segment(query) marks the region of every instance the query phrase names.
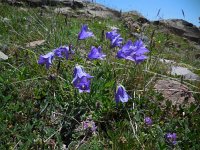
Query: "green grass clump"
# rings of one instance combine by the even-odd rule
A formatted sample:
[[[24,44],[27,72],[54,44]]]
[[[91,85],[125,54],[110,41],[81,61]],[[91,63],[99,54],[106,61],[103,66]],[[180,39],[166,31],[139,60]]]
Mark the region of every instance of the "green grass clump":
[[[181,106],[178,110],[169,103],[164,107],[161,104],[164,99],[161,95],[153,90],[154,75],[148,72],[158,73],[166,75],[166,70],[162,71],[163,66],[156,61],[153,57],[158,56],[166,43],[166,35],[159,33],[155,36],[155,45],[151,47],[151,52],[152,58],[141,64],[137,65],[132,62],[123,60],[117,60],[115,56],[118,49],[110,49],[109,42],[102,37],[102,31],[106,32],[111,30],[108,26],[115,26],[119,28],[121,36],[135,41],[130,35],[129,31],[122,22],[110,19],[74,18],[67,18],[50,10],[42,10],[39,8],[22,8],[1,4],[0,7],[1,16],[0,27],[0,47],[8,46],[4,53],[9,54],[9,59],[4,61],[0,61],[0,139],[0,149],[62,149],[63,144],[69,145],[69,149],[117,149],[121,150],[138,149],[199,149],[200,134],[199,101],[200,95],[195,93],[196,103],[188,107]],[[72,43],[75,54],[72,60],[60,59],[56,58],[49,70],[37,63],[39,56],[45,54],[62,45],[68,45]],[[85,93],[80,94],[72,85],[73,75],[73,69],[76,64],[82,65],[88,73],[94,77],[91,84],[91,91],[89,94]],[[132,99],[125,104],[120,103],[117,107],[114,98],[114,94],[116,87],[116,83],[120,83],[124,85]],[[92,61],[86,60],[86,56],[92,45],[97,46],[101,45],[107,56],[105,61]],[[82,24],[87,24],[94,33],[96,38],[91,38],[84,41],[77,41],[77,35]],[[97,131],[94,135],[89,132],[80,130],[82,127],[82,122],[89,118],[94,121],[97,127]],[[167,143],[164,137],[167,132],[173,132],[177,133],[177,144],[173,146]],[[26,44],[37,40],[45,40],[44,44],[34,48],[26,47]],[[154,125],[148,126],[144,123],[145,116],[151,116]],[[146,34],[148,35],[154,29],[149,27]],[[186,44],[180,44],[185,48]],[[197,86],[195,82],[190,84]],[[168,54],[160,54],[165,56]]]

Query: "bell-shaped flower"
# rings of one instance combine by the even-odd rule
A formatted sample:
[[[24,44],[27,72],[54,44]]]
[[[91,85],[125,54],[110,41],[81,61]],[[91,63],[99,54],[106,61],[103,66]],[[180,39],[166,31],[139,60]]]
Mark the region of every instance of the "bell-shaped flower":
[[[97,126],[96,126],[94,121],[92,120],[87,120],[82,122],[83,125],[83,129],[90,132],[95,133],[97,129]]]
[[[80,78],[84,76],[86,76],[88,78],[93,78],[93,76],[91,76],[85,72],[82,66],[80,65],[76,65],[74,71],[74,76],[72,77],[76,78],[76,77]]]
[[[132,45],[133,44],[131,40],[130,40],[120,49],[122,50],[119,50],[117,54],[117,58],[124,58],[124,59],[130,54]]]
[[[59,46],[61,47],[57,48],[54,50],[53,51],[55,55],[56,56],[62,58],[63,58],[63,54],[68,61],[68,59],[70,54],[74,54],[74,51],[69,48],[69,46]]]
[[[119,85],[116,90],[115,97],[116,104],[117,103],[121,102],[124,103],[129,101],[127,100],[132,98],[127,94],[127,93],[125,89],[122,85]]]
[[[143,40],[137,40],[137,41],[133,43],[133,47],[134,53],[132,53],[138,56],[142,55],[150,51],[145,47],[145,46],[142,41]]]
[[[48,70],[51,64],[52,66],[52,62],[54,57],[54,53],[52,52],[50,52],[45,55],[40,55],[38,62],[38,64],[46,64],[46,67]]]
[[[176,145],[177,143],[176,138],[177,140],[177,136],[176,133],[166,133],[165,136],[166,142],[169,144]]]
[[[85,92],[89,93],[90,91],[90,82],[89,78],[86,77],[86,76],[82,76],[84,77],[78,78],[75,79],[74,83],[75,89],[76,87],[79,91],[79,93]]]
[[[111,42],[111,47],[120,47],[123,41],[123,37],[122,39],[120,35],[118,35],[114,37]]]
[[[151,126],[153,123],[152,119],[149,117],[145,117],[144,121],[146,125]]]
[[[81,93],[84,92],[90,92],[90,78],[93,78],[93,76],[91,76],[85,72],[82,66],[78,65],[77,64],[74,70],[74,78],[72,82],[75,87],[75,88],[79,89],[80,94]]]
[[[81,31],[79,32],[78,36],[78,40],[82,40],[86,39],[90,37],[93,37],[94,36],[93,32],[89,31],[88,26],[86,25],[82,25]]]
[[[119,35],[117,32],[117,30],[113,30],[111,31],[106,33],[106,38],[110,40],[111,42],[112,40],[115,36]]]
[[[106,33],[106,38],[110,40],[111,44],[111,47],[116,47],[119,46],[117,47],[121,46],[123,39],[122,37],[121,39],[121,35],[117,33],[117,30],[113,30],[111,31]]]
[[[90,53],[88,54],[88,58],[92,60],[95,59],[101,59],[102,60],[105,56],[106,58],[106,55],[102,53],[102,48],[100,46],[97,48],[93,46],[92,45]]]
[[[122,48],[122,49],[118,51],[117,56],[117,58],[121,58],[133,61],[137,63],[137,64],[144,61],[144,60],[148,58],[149,57],[145,56],[145,52],[146,53],[150,51],[146,48],[145,47],[142,41],[143,40],[138,40],[134,43],[133,44],[131,40],[129,40]]]
[[[150,51],[146,48],[145,47],[142,41],[142,40],[137,40],[134,44],[133,42],[133,47],[130,48],[132,49],[127,58],[128,59],[136,62],[137,64],[144,61],[144,60],[148,58],[145,54],[146,53],[147,53]]]

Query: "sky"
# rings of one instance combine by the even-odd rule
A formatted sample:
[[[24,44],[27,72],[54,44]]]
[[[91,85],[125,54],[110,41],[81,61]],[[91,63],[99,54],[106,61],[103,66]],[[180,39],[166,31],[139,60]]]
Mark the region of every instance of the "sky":
[[[122,10],[123,12],[128,11],[135,10],[139,12],[145,17],[150,20],[158,20],[160,16],[163,19],[183,19],[187,21],[192,23],[197,26],[200,26],[200,19],[199,21],[200,13],[200,0],[93,0],[94,2],[99,3],[104,5],[118,10]],[[160,9],[159,17],[157,17],[157,14],[159,10]],[[184,19],[183,15],[182,10],[184,11],[185,17]]]

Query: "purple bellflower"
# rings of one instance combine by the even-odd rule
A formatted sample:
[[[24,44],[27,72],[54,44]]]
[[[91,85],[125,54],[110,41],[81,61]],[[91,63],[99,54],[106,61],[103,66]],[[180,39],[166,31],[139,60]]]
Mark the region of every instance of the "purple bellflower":
[[[124,39],[119,36],[121,35],[118,35],[114,37],[111,42],[111,47],[120,47],[122,43],[123,40]]]
[[[117,58],[122,58],[126,59],[126,57],[128,57],[132,49],[131,49],[133,44],[131,40],[130,40],[120,49],[122,50],[119,50],[117,54]]]
[[[93,76],[91,76],[85,72],[82,66],[80,65],[76,65],[75,69],[74,70],[74,78],[83,78],[81,77],[86,76],[88,78],[93,78]]]
[[[89,31],[88,26],[86,25],[82,25],[81,31],[79,32],[78,36],[78,40],[82,40],[86,39],[90,37],[93,37],[94,36],[93,32]]]
[[[116,104],[117,103],[121,102],[124,103],[129,101],[127,100],[131,98],[127,93],[125,89],[122,85],[119,85],[116,90],[115,97]]]
[[[90,93],[90,81],[87,77],[83,76],[83,77],[79,79],[79,77],[74,83],[74,84],[77,89],[79,89],[79,93],[81,93],[85,92]]]
[[[77,65],[74,70],[74,78],[72,82],[75,87],[75,88],[79,89],[79,93],[85,92],[89,93],[90,91],[90,78],[93,78],[93,76],[91,76],[85,72],[82,66],[78,65]]]
[[[178,144],[177,143],[176,138],[177,140],[177,136],[176,133],[167,133],[166,135],[165,133],[165,138],[167,143],[174,145]]]
[[[122,49],[118,51],[117,56],[117,58],[121,58],[129,60],[136,62],[136,64],[137,64],[144,61],[146,58],[147,60],[147,56],[143,55],[148,52],[150,51],[146,48],[145,47],[142,41],[143,40],[138,40],[135,42],[133,44],[131,40],[129,40],[122,48]]]
[[[113,38],[114,37],[120,34],[117,33],[117,30],[113,30],[111,31],[106,33],[106,38],[110,40],[110,42]]]
[[[88,130],[92,132],[93,133],[95,133],[97,128],[94,121],[90,120],[92,121],[86,120],[88,121],[84,121],[83,124],[83,128],[84,130]]]
[[[60,58],[63,58],[63,54],[68,61],[70,54],[74,54],[74,51],[72,50],[70,50],[69,46],[59,46],[61,47],[57,48],[54,50],[53,51],[55,55],[56,56]]]
[[[45,55],[40,55],[38,62],[38,64],[46,64],[46,67],[48,70],[51,64],[52,66],[52,62],[54,57],[54,53],[52,52],[50,52]]]
[[[111,32],[107,32],[106,34],[106,38],[110,40],[111,44],[111,47],[116,47],[119,46],[117,47],[121,46],[123,39],[122,37],[121,39],[121,35],[117,33],[117,30],[112,30]]]
[[[95,59],[101,59],[102,60],[106,55],[102,53],[102,48],[100,46],[97,48],[93,46],[92,45],[90,53],[88,54],[88,58],[92,60]]]
[[[153,123],[152,119],[149,117],[145,117],[144,121],[146,125],[151,126]]]

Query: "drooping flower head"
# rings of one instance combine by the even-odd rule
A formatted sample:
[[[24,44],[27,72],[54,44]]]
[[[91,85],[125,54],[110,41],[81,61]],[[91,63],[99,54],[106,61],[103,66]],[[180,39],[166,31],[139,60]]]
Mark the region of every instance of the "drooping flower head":
[[[97,126],[96,126],[94,121],[93,120],[89,121],[91,120],[86,120],[88,121],[85,121],[81,124],[83,124],[83,129],[88,131],[92,131],[90,132],[95,133],[97,128]]]
[[[126,57],[130,54],[131,50],[133,44],[131,40],[130,40],[120,49],[122,50],[119,50],[117,54],[117,58],[122,58],[126,59]]]
[[[124,103],[129,101],[127,100],[131,98],[127,93],[125,89],[122,85],[119,85],[116,90],[115,97],[116,104],[117,103],[121,102]]]
[[[123,39],[122,37],[121,39],[121,35],[117,33],[117,30],[113,30],[111,31],[106,33],[106,38],[110,40],[111,44],[111,47],[116,47],[119,46],[117,47],[121,46]]]
[[[92,60],[95,59],[101,59],[102,60],[106,55],[102,53],[102,48],[100,46],[97,48],[93,46],[92,45],[90,53],[88,54],[88,58]]]
[[[54,50],[53,51],[55,55],[56,56],[62,58],[63,58],[63,54],[68,61],[68,59],[70,54],[74,54],[74,51],[69,48],[69,46],[59,46],[61,47],[57,48]]]
[[[90,82],[89,78],[88,78],[84,76],[82,78],[78,79],[77,79],[75,83],[76,83],[75,86],[78,90],[79,88],[79,93],[81,93],[85,92],[90,93]]]
[[[136,64],[137,64],[144,61],[146,58],[147,60],[147,56],[145,56],[145,52],[146,53],[150,51],[146,48],[145,47],[142,41],[143,40],[138,40],[134,43],[133,44],[131,40],[129,40],[122,48],[122,49],[118,51],[117,56],[117,58],[121,58],[129,60],[136,62]]]
[[[94,77],[92,76],[91,76],[85,72],[82,66],[78,65],[77,64],[74,70],[74,78],[72,82],[75,87],[75,88],[79,89],[79,93],[85,92],[89,93],[90,91],[90,79]]]
[[[113,30],[111,31],[106,33],[106,38],[110,40],[111,42],[114,37],[119,35],[117,32],[117,30]]]
[[[177,143],[176,138],[177,140],[177,136],[176,133],[167,133],[166,135],[165,133],[165,138],[167,143],[170,144],[175,145]]]
[[[54,57],[54,53],[52,52],[50,52],[45,55],[40,55],[38,62],[38,64],[45,64],[47,69],[49,69],[50,65],[52,65],[52,62]]]
[[[114,37],[111,42],[111,47],[120,47],[123,41],[123,37],[122,39],[120,35],[118,35]]]
[[[89,31],[88,26],[86,25],[82,25],[81,31],[79,32],[78,36],[78,40],[83,40],[87,38],[92,37],[94,36],[93,32]]]
[[[76,65],[74,71],[73,77],[76,78],[77,77],[78,78],[82,78],[80,77],[86,76],[88,78],[93,78],[93,76],[91,76],[85,72],[82,66],[80,65]]]
[[[146,125],[150,126],[151,124],[152,126],[153,122],[151,118],[149,117],[145,117],[144,121]]]

